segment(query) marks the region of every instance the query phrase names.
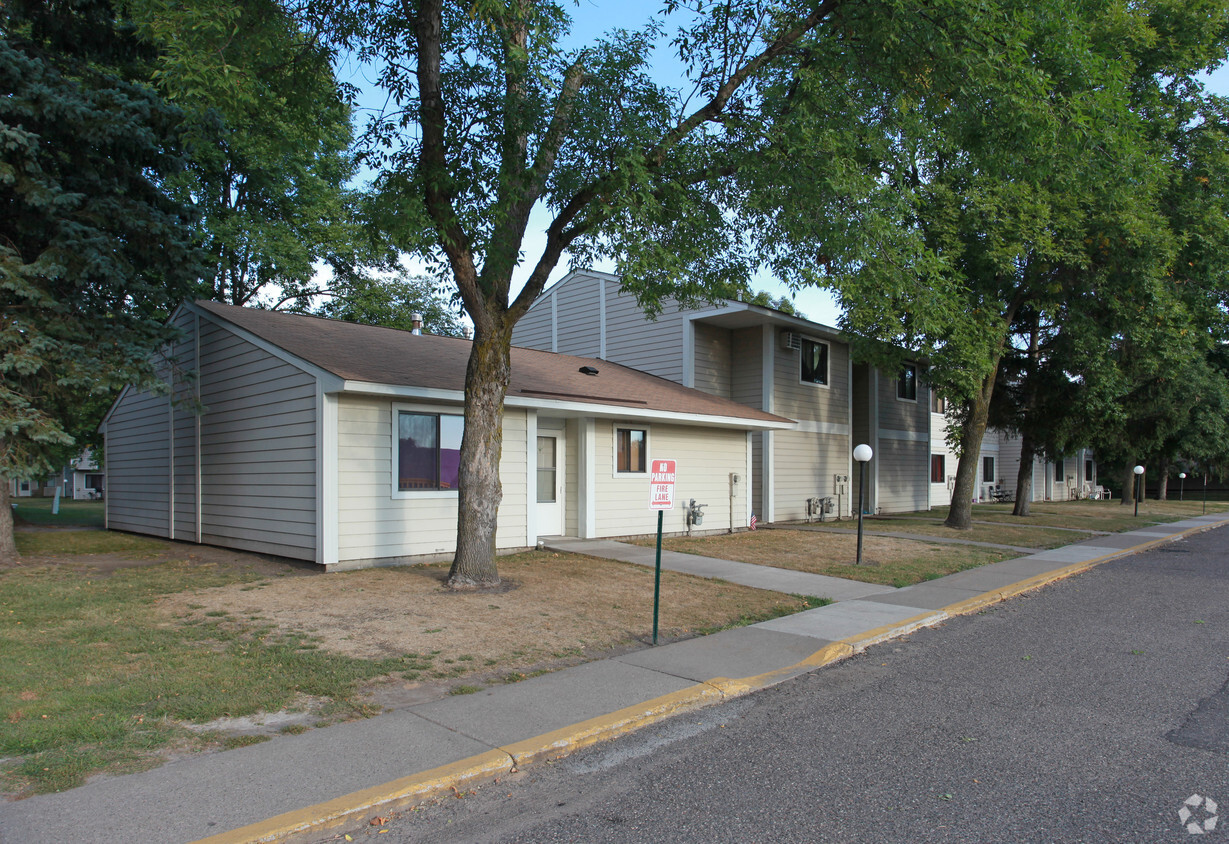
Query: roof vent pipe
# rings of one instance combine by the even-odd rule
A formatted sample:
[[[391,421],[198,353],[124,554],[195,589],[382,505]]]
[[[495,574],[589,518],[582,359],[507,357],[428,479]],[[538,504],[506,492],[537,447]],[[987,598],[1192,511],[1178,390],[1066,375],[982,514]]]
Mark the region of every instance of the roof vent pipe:
[[[423,314],[416,312],[411,314],[412,330],[412,334],[421,335],[423,326]]]

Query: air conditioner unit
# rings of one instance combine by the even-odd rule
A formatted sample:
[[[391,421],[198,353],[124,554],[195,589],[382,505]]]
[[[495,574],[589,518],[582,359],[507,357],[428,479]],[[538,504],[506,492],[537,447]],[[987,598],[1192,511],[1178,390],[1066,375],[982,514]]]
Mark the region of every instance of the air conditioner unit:
[[[784,331],[780,333],[780,342],[782,350],[801,350],[801,339],[800,335],[794,332]]]

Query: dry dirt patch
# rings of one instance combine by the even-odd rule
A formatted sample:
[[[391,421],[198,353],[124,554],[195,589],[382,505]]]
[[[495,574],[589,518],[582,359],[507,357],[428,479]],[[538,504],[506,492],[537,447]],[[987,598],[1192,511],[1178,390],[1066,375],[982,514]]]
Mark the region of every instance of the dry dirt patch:
[[[321,648],[364,659],[412,655],[432,658],[425,678],[455,677],[485,671],[523,669],[546,661],[590,657],[599,652],[645,642],[652,632],[653,573],[650,569],[577,555],[532,552],[499,559],[499,569],[506,586],[495,592],[453,592],[445,588],[446,564],[344,572],[305,578],[285,578],[179,593],[160,600],[159,608],[169,620],[227,613],[238,622],[274,625],[279,632],[307,632]],[[798,598],[667,572],[662,579],[660,633],[670,639],[725,626],[745,616],[759,617],[804,608]]]

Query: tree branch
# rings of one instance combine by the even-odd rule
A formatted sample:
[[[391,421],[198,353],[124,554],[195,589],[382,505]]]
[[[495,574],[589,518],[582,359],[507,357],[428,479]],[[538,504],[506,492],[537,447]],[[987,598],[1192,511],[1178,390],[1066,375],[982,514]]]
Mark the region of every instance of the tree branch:
[[[419,162],[426,208],[435,226],[463,300],[475,323],[489,321],[487,304],[479,288],[471,244],[456,215],[446,154],[446,114],[441,84],[442,0],[423,0],[416,16],[412,0],[401,0],[407,18],[414,19],[418,58],[416,73],[419,86],[420,118],[422,146]]]

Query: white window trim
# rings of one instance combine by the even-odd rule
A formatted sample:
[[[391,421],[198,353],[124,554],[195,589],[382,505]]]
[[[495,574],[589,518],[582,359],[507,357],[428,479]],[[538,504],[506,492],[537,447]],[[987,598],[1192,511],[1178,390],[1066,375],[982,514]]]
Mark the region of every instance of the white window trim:
[[[636,478],[640,479],[649,477],[651,465],[652,440],[651,425],[645,423],[616,421],[611,426],[612,458],[611,470],[613,478],[620,479]],[[618,433],[619,429],[634,430],[643,430],[645,434],[645,472],[619,472],[618,467]]]
[[[912,368],[914,372],[914,398],[903,397],[900,395],[902,380],[898,375],[895,379],[895,395],[897,401],[916,404],[919,400],[918,397],[921,392],[919,382],[920,373],[916,364],[910,363],[902,365],[902,370],[908,368]]]
[[[802,334],[801,339],[806,341],[827,347],[826,364],[826,382],[820,383],[803,380],[801,371],[802,367],[803,351],[799,348],[799,363],[798,367],[799,379],[799,384],[816,388],[831,389],[832,373],[832,347],[830,342]]]
[[[391,408],[390,462],[389,471],[389,480],[392,499],[454,499],[458,497],[459,489],[445,490],[399,490],[397,463],[399,443],[399,412],[407,412],[425,414],[451,415],[464,417],[464,407],[440,405],[426,405],[402,403],[392,403]]]

